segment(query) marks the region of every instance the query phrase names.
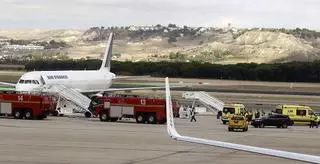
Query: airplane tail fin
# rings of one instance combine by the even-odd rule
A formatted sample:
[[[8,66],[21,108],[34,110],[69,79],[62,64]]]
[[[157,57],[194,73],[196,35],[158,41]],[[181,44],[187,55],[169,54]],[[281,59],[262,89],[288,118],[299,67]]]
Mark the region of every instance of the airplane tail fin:
[[[102,64],[100,68],[100,70],[106,69],[110,71],[111,66],[112,50],[113,44],[113,40],[114,34],[111,32],[109,36],[109,37],[105,51],[103,58],[103,60]]]

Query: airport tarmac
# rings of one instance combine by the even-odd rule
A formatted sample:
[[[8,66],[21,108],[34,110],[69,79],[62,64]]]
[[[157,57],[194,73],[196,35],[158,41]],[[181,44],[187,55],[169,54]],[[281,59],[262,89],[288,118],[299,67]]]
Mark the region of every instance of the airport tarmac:
[[[40,163],[51,164],[67,164],[71,163],[84,164],[92,163],[133,164],[146,164],[150,163],[157,164],[180,164],[197,163],[201,164],[212,163],[224,164],[244,163],[249,164],[290,163],[303,163],[279,158],[209,146],[175,141],[170,139],[167,134],[166,125],[137,124],[132,120],[114,123],[108,122],[101,122],[96,118],[85,119],[87,118],[48,117],[46,120],[28,120],[0,119],[0,128],[1,134],[0,147],[0,163],[13,164],[36,164]],[[320,143],[318,140],[320,133],[320,129],[311,129],[306,126],[296,126],[285,129],[269,128],[257,129],[250,126],[248,132],[227,132],[227,126],[223,124],[213,116],[197,116],[197,122],[191,122],[185,119],[175,119],[176,128],[180,134],[209,139],[214,139],[241,144],[245,144],[290,151],[320,155]]]

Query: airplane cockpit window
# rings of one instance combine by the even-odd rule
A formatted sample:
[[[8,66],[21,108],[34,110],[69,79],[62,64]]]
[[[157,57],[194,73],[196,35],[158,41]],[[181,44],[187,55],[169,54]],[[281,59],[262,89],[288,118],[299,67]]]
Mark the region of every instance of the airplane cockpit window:
[[[21,84],[40,84],[38,80],[25,80],[21,79],[21,81],[20,79],[18,83]]]
[[[40,83],[36,80],[32,80],[32,84],[38,84]]]
[[[25,80],[25,84],[32,84],[32,81],[30,80]]]

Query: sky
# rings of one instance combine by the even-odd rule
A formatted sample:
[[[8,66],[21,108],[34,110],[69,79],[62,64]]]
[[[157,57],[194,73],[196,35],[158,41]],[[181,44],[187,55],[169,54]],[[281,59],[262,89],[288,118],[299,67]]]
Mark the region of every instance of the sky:
[[[228,23],[237,28],[259,27],[284,28],[307,28],[316,30],[320,30],[320,21],[317,19],[320,14],[320,0],[0,0],[0,28],[80,28],[84,29],[95,26],[103,26],[107,27],[114,26],[145,25],[154,25],[159,24],[166,25],[170,23],[179,25],[212,27],[226,27]]]

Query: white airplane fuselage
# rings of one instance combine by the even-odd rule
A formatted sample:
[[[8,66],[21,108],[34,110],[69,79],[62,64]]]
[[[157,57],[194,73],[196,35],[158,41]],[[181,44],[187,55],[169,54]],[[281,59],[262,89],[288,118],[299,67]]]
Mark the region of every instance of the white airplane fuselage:
[[[96,91],[108,89],[112,83],[112,79],[115,78],[115,74],[110,72],[106,69],[100,70],[86,70],[58,71],[38,71],[28,72],[22,75],[16,85],[16,91],[23,91],[27,92],[35,89],[44,85],[63,85],[69,88],[72,88],[79,91],[79,92]]]

